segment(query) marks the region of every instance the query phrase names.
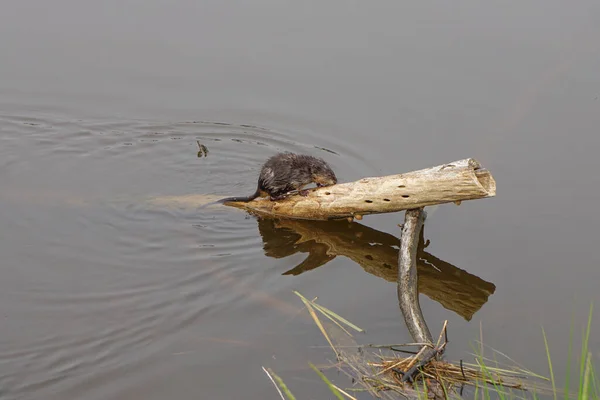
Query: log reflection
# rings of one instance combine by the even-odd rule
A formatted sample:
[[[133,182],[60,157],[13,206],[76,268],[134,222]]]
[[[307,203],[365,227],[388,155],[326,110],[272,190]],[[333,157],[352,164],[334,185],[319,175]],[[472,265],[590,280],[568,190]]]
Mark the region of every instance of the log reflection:
[[[298,275],[324,265],[337,256],[345,256],[357,263],[367,272],[393,283],[397,282],[397,270],[400,240],[394,236],[371,228],[356,222],[340,221],[314,221],[262,218],[258,218],[259,231],[263,239],[265,255],[276,258],[282,258],[298,253],[308,253],[307,259],[283,274],[288,275]],[[468,320],[487,302],[488,298],[495,290],[495,285],[432,255],[425,251],[424,228],[420,231],[420,238],[417,254],[418,288],[419,292]]]

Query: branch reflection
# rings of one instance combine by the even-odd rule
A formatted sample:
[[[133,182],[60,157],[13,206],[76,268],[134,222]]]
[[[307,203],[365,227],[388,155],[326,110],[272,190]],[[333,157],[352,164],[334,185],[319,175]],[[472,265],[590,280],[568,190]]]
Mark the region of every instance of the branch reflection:
[[[298,275],[322,266],[338,256],[345,256],[360,265],[365,271],[395,284],[397,277],[398,254],[400,243],[399,238],[355,222],[341,221],[312,221],[264,218],[258,218],[258,227],[263,240],[265,254],[270,257],[283,258],[298,253],[308,253],[307,258],[301,263],[283,274],[286,275]],[[421,231],[417,256],[418,288],[419,292],[468,320],[486,303],[489,297],[495,290],[495,285],[432,255],[424,250],[429,243],[424,242],[424,227]]]

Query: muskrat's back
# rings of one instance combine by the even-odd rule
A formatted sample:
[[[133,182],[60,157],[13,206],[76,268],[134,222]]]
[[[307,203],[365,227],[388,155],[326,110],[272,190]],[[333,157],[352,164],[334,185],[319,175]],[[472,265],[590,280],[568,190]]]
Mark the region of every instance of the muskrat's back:
[[[294,190],[298,190],[307,185],[314,183],[318,186],[328,186],[337,183],[337,179],[335,174],[329,165],[323,160],[313,156],[286,152],[284,153],[279,153],[269,158],[264,164],[261,170],[258,182],[259,189],[267,193],[273,198],[277,198],[290,191]]]
[[[249,202],[264,194],[268,194],[271,200],[278,200],[284,198],[286,194],[291,191],[298,190],[307,185],[314,183],[319,187],[332,185],[337,183],[337,179],[335,174],[329,165],[323,160],[314,156],[285,152],[273,155],[262,166],[258,180],[257,189],[253,195],[241,197],[230,197],[219,200],[220,203],[229,202]],[[307,192],[301,190],[300,195],[307,195]]]

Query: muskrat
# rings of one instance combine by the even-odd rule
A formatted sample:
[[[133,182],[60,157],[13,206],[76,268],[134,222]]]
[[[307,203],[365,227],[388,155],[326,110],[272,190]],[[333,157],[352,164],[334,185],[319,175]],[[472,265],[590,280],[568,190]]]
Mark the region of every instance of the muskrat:
[[[329,186],[337,183],[337,179],[335,174],[329,165],[322,159],[310,155],[296,154],[289,152],[283,152],[271,156],[263,165],[260,172],[258,180],[257,188],[254,194],[244,197],[228,197],[217,201],[217,203],[234,202],[248,202],[265,194],[269,196],[272,201],[280,200],[286,197],[289,192],[298,190],[300,195],[305,196],[308,194],[308,190],[299,190],[314,182],[318,187]]]

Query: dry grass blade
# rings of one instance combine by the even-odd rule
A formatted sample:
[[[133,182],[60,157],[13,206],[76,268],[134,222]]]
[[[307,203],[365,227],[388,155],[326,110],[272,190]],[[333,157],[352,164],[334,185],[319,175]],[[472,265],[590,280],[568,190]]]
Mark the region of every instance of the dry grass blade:
[[[333,387],[337,389],[337,390],[348,398],[352,400],[358,400],[358,399],[352,396],[345,391],[343,390],[337,386],[332,384]]]
[[[401,347],[417,346],[420,347],[428,345],[428,343],[405,343],[401,344],[371,344],[365,345],[365,347],[374,348],[382,348],[390,350],[394,350],[394,348]]]
[[[386,373],[390,370],[396,368],[396,369],[400,368],[401,370],[406,371],[412,367],[419,359],[419,358],[424,352],[427,348],[425,344],[417,354],[408,358],[398,359],[397,363],[389,365],[376,374],[379,375]],[[407,359],[409,361],[407,365],[406,363]]]
[[[436,346],[439,347],[443,337],[447,337],[447,328],[448,322],[449,321],[445,320],[437,342]]]
[[[510,357],[504,353],[500,351],[482,343],[483,342],[477,342],[480,344],[480,348],[483,349],[484,347],[497,354],[505,358],[512,363],[513,367],[509,370],[507,369],[504,371],[513,372],[519,372],[529,376],[535,377],[536,379],[547,380],[549,381],[550,379],[536,373],[526,368]],[[479,358],[487,362],[493,362],[497,364],[497,361],[486,357],[481,356],[483,353],[479,354],[469,353],[471,355],[477,358]]]
[[[304,297],[300,295],[300,296],[311,316],[315,322],[330,345],[330,346],[336,354],[337,355],[339,354],[332,342],[324,327],[318,317],[314,310],[310,301]]]

